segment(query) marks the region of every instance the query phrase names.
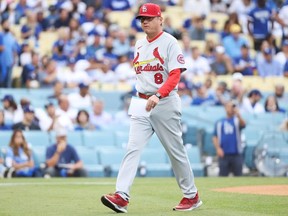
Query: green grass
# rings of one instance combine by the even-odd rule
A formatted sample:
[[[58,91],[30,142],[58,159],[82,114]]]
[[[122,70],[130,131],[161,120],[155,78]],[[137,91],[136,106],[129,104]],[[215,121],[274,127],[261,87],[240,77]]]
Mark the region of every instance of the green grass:
[[[248,185],[265,185],[288,184],[288,178],[244,178],[196,178],[196,184],[199,190],[200,196],[204,204],[198,209],[191,212],[173,212],[172,207],[176,205],[182,197],[181,191],[178,187],[174,178],[136,178],[131,191],[131,199],[128,211],[129,215],[157,216],[184,215],[218,216],[265,215],[288,215],[288,196],[278,196],[237,194],[211,191],[211,189],[235,186]],[[110,178],[106,179],[102,178],[88,179],[0,179],[0,216],[47,216],[45,215],[58,216],[115,215],[115,213],[101,204],[100,199],[101,195],[106,193],[113,192],[115,187],[115,178]]]

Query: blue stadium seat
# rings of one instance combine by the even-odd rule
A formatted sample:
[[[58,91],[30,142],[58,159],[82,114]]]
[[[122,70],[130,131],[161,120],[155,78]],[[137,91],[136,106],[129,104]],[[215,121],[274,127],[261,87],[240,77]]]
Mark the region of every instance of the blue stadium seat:
[[[125,92],[117,91],[108,91],[110,92],[99,91],[91,90],[92,96],[93,94],[96,98],[104,101],[105,110],[114,112],[120,110],[122,105],[121,97],[124,93]]]
[[[115,146],[115,138],[114,131],[110,130],[104,130],[102,131],[84,131],[83,134],[83,142],[85,146],[92,147],[98,147]]]
[[[46,160],[46,146],[33,146],[32,149],[33,156],[34,160],[35,166],[39,166],[40,164],[45,162]]]
[[[48,132],[40,131],[24,131],[23,133],[27,142],[33,146],[31,147],[38,146],[46,146],[50,145],[50,134]]]
[[[9,146],[10,140],[11,140],[12,132],[14,131],[0,131],[0,149],[1,147],[5,147]]]
[[[146,176],[151,177],[171,177],[173,174],[171,166],[167,155],[165,151],[160,149],[154,149],[148,148],[150,149],[144,149],[144,150],[141,155],[140,164],[138,165],[142,166],[140,165],[146,166],[147,171]],[[137,174],[141,176],[139,172]]]
[[[200,176],[204,176],[204,166],[202,162],[201,161],[201,156],[200,152],[199,147],[195,146],[188,146],[190,147],[186,148],[189,160],[193,171],[195,176],[200,177]]]
[[[104,168],[100,163],[99,155],[97,150],[93,148],[89,148],[85,146],[75,146],[77,152],[81,160],[83,161],[84,167],[87,171],[88,175],[88,177],[104,177]]]
[[[202,150],[204,155],[205,154],[211,156],[215,156],[216,154],[215,148],[212,140],[213,136],[214,128],[212,127],[209,127],[205,128],[203,143]]]
[[[124,148],[126,147],[128,142],[129,136],[129,131],[115,131],[115,143],[117,147]]]
[[[84,145],[83,136],[84,136],[82,131],[68,131],[67,134],[67,140],[70,145],[76,146],[80,145]],[[50,132],[50,140],[51,144],[55,144],[56,142],[56,136],[55,132]]]
[[[116,147],[114,148],[109,148],[111,149],[103,148],[102,148],[98,150],[99,154],[100,162],[104,167],[104,175],[107,177],[116,177],[120,167],[120,165],[124,156],[125,152],[125,150],[121,148],[116,148]]]

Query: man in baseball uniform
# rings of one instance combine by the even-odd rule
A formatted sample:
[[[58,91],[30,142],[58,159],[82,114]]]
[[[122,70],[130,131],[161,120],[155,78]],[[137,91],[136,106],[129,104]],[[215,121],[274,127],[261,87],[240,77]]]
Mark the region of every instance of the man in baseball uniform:
[[[119,213],[126,213],[130,197],[129,193],[138,168],[141,152],[155,131],[165,149],[169,157],[179,186],[183,193],[183,197],[179,204],[172,209],[178,211],[187,211],[192,210],[201,206],[202,202],[198,196],[198,192],[194,182],[194,176],[183,144],[181,124],[181,102],[177,92],[177,86],[180,79],[181,72],[186,70],[183,54],[175,38],[162,30],[163,19],[161,16],[161,11],[158,5],[151,3],[146,3],[140,7],[138,16],[136,18],[140,20],[142,28],[147,36],[135,43],[134,66],[137,78],[136,88],[138,93],[138,97],[145,101],[146,105],[146,111],[151,113],[149,116],[140,116],[132,114],[127,151],[122,162],[118,175],[116,185],[116,193],[102,196],[101,200],[104,205]]]

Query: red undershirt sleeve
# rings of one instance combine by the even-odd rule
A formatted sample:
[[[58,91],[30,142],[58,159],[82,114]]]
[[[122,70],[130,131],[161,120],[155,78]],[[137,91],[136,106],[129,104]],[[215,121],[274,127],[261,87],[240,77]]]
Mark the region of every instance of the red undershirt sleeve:
[[[158,91],[159,94],[163,97],[164,97],[168,96],[170,92],[174,89],[179,82],[180,80],[181,73],[181,69],[179,68],[177,69],[175,69],[170,72],[167,80],[163,85]]]

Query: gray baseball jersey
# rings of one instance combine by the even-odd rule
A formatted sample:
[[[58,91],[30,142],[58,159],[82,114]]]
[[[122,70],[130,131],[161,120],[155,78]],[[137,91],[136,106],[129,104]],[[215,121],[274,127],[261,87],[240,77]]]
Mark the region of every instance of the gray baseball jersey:
[[[128,145],[127,146],[127,151],[121,165],[118,175],[116,185],[116,192],[129,195],[130,188],[136,175],[139,162],[141,156],[141,152],[150,139],[154,132],[155,132],[169,156],[176,179],[185,197],[192,198],[196,195],[197,189],[194,183],[194,178],[183,142],[182,138],[181,115],[181,101],[179,95],[176,93],[177,87],[167,96],[161,99],[155,108],[153,108],[149,117],[137,116],[131,116],[131,120]],[[185,67],[184,59],[177,41],[170,35],[164,32],[152,41],[148,41],[146,38],[136,42],[135,51],[134,67],[137,75],[137,91],[144,94],[155,94],[157,91],[166,81],[170,72],[174,69],[179,68],[183,70]]]
[[[169,73],[173,70],[178,68],[185,69],[185,64],[184,57],[182,53],[181,49],[174,37],[164,31],[160,36],[152,41],[149,41],[145,38],[137,41],[135,45],[134,66],[137,76],[136,88],[138,92],[145,94],[152,94],[156,93],[159,88],[164,84],[168,77]],[[177,87],[173,90],[176,91]]]

